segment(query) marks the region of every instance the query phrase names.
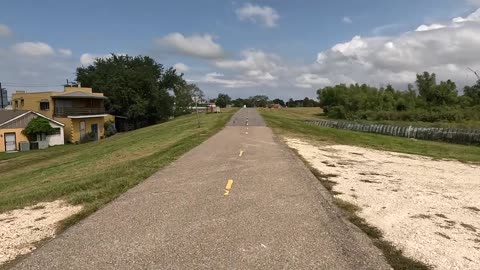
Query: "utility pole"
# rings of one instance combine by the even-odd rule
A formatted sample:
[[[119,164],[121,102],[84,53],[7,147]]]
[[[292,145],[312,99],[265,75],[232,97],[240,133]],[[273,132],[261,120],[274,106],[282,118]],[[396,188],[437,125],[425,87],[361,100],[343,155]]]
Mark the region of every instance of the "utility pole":
[[[479,75],[476,71],[469,67],[468,68],[469,70],[474,73],[478,80],[480,80],[480,76]]]
[[[198,97],[195,97],[196,110],[197,120],[197,124],[198,126],[196,127],[200,128],[200,122],[198,108]]]
[[[0,109],[4,109],[4,105],[3,100],[4,102],[3,95],[3,89],[1,85],[1,81],[0,83]]]

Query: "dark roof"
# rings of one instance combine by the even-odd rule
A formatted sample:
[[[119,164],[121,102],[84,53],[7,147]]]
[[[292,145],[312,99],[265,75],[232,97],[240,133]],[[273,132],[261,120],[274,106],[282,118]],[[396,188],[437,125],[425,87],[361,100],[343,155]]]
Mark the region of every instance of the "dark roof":
[[[0,110],[0,125],[10,120],[28,112],[30,112],[26,110]]]
[[[39,113],[33,111],[25,110],[0,110],[0,127],[10,121],[22,115],[30,113],[34,114],[40,117],[42,117],[56,124],[61,126],[65,126],[64,124],[48,117]]]
[[[85,92],[80,91],[76,91],[74,92],[70,92],[58,95],[55,95],[51,97],[54,98],[76,98],[83,99],[81,98],[96,99],[106,99],[108,98],[104,96],[100,96]]]

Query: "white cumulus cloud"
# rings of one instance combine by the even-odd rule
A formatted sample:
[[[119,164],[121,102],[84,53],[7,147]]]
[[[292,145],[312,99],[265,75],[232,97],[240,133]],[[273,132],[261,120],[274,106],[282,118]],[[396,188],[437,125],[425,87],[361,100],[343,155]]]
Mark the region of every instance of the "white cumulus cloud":
[[[85,53],[81,55],[80,60],[81,65],[86,66],[93,64],[96,58],[102,57],[105,55],[96,55],[88,53]]]
[[[92,65],[98,57],[99,58],[106,59],[112,57],[112,54],[97,54],[85,53],[80,56],[80,64],[84,66]],[[116,56],[123,56],[128,55],[125,53],[115,53]]]
[[[214,72],[205,75],[200,81],[200,82],[213,84],[217,84],[226,88],[237,88],[252,87],[252,86],[256,85],[256,83],[251,81],[239,79],[224,79],[225,75],[220,73]]]
[[[258,85],[263,84],[272,85],[278,78],[285,69],[284,65],[280,57],[274,54],[266,53],[260,50],[249,49],[242,52],[242,58],[237,60],[230,59],[228,60],[219,60],[214,62],[214,65],[219,68],[231,70],[237,73],[243,79],[253,82]]]
[[[480,9],[470,14],[466,17],[457,17],[453,19],[452,20],[453,23],[461,23],[471,21],[479,21],[480,19]],[[479,1],[480,3],[480,0]]]
[[[243,7],[240,8],[235,11],[237,15],[240,20],[248,20],[255,23],[260,23],[269,28],[277,26],[277,22],[280,17],[277,11],[271,7],[267,6],[263,6],[255,5],[250,3],[246,3]]]
[[[72,51],[69,49],[65,49],[62,48],[58,49],[59,54],[62,54],[60,55],[68,57],[72,56]]]
[[[295,86],[302,88],[306,88],[321,87],[326,86],[332,84],[332,82],[327,78],[321,77],[320,75],[308,73],[306,73],[297,77],[295,80],[296,81]]]
[[[173,67],[176,71],[180,73],[184,73],[188,71],[189,71],[190,68],[185,64],[183,63],[176,63]]]
[[[13,45],[13,49],[17,54],[35,57],[52,55],[55,53],[53,48],[49,45],[45,43],[41,42],[21,42],[23,43],[18,43]]]
[[[159,45],[167,47],[174,50],[175,52],[186,55],[202,58],[211,59],[222,58],[224,54],[222,47],[217,43],[214,40],[213,36],[206,34],[201,35],[197,34],[189,36],[185,36],[180,33],[172,33],[157,39],[156,41]]]
[[[439,24],[423,25],[412,31],[393,36],[379,36],[367,37],[355,36],[350,41],[337,44],[326,50],[319,52],[315,63],[308,67],[306,72],[296,78],[297,86],[306,87],[310,85],[315,86],[310,81],[320,84],[329,80],[332,84],[339,83],[366,83],[377,85],[391,83],[405,88],[406,84],[414,82],[415,74],[425,71],[435,72],[442,79],[454,79],[459,85],[471,83],[468,79],[467,66],[480,70],[480,55],[478,51],[480,44],[480,9],[461,20],[457,19],[448,24]]]
[[[430,25],[422,25],[418,27],[415,31],[419,32],[424,31],[428,31],[440,29],[444,28],[447,26],[440,24],[432,24]]]

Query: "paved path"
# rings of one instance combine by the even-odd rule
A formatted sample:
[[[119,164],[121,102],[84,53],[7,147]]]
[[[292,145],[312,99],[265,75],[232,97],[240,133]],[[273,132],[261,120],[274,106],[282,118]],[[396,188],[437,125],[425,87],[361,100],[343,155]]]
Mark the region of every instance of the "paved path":
[[[242,109],[232,119],[227,127],[198,147],[105,207],[43,246],[17,265],[16,269],[279,269],[389,269],[380,253],[358,229],[343,221],[333,206],[328,193],[298,158],[282,143],[276,141],[270,129],[264,126],[264,122],[254,109]],[[233,182],[227,196],[224,195],[226,186],[230,178]],[[248,117],[249,127],[244,126]]]

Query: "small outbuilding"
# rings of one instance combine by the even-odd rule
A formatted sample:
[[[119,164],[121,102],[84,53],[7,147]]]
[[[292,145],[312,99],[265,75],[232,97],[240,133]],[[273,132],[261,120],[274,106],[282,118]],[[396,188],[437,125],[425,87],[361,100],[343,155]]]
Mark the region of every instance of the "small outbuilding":
[[[53,133],[37,135],[37,142],[40,142],[49,146],[60,145],[64,145],[64,124],[61,123],[39,113],[33,111],[11,110],[0,110],[0,152],[7,152],[20,151],[20,142],[28,142],[28,138],[22,133],[23,129],[26,128],[30,121],[35,118],[40,117],[47,119],[53,129]]]

